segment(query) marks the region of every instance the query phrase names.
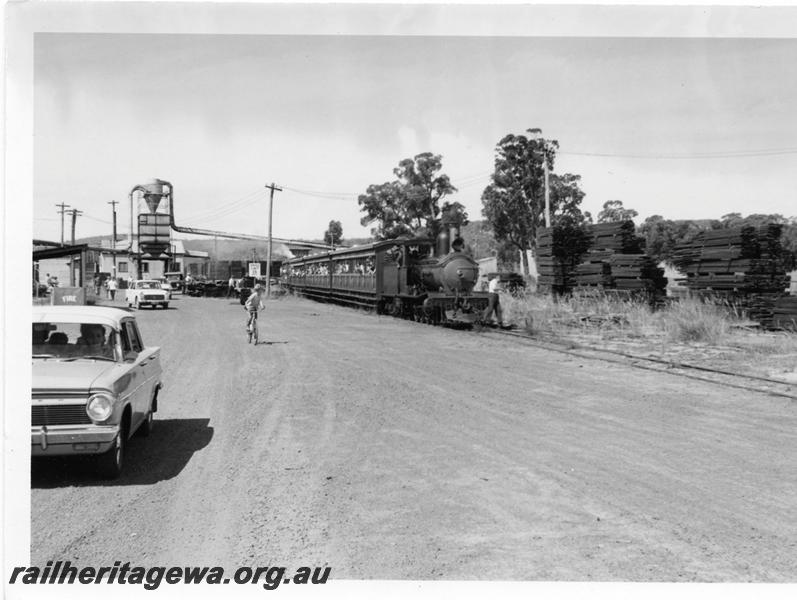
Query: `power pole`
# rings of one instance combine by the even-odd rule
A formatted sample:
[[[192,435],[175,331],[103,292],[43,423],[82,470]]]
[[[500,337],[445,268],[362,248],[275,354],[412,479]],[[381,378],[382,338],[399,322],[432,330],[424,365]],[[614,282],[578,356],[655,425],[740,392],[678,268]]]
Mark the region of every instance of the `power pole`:
[[[548,164],[547,157],[543,156],[544,181],[545,217],[545,223],[547,228],[551,228],[550,203],[549,176]]]
[[[275,186],[276,185],[272,182],[270,186],[268,185],[264,187],[270,190],[269,208],[268,229],[267,265],[266,270],[266,296],[270,299],[270,288],[272,249],[272,226],[273,204],[274,191],[282,191],[282,189]]]
[[[64,203],[56,204],[56,206],[61,208],[60,212],[61,216],[61,246],[64,247],[64,215],[66,211],[66,207],[71,206]]]
[[[214,257],[211,265],[211,269],[212,273],[211,274],[210,279],[215,280],[217,277],[218,251],[218,236],[214,234]]]
[[[106,203],[113,205],[112,206],[113,216],[113,232],[112,245],[113,273],[113,277],[116,278],[117,274],[116,248],[117,236],[117,214],[115,206],[120,202],[116,201],[110,201]]]
[[[531,151],[535,154],[539,152],[542,156],[544,179],[544,197],[545,205],[544,209],[545,227],[551,227],[550,208],[549,172],[549,167],[546,152],[546,141],[542,134],[542,130],[538,128],[530,130],[532,135],[532,139],[541,143],[542,148]]]
[[[71,231],[71,245],[74,246],[75,244],[76,219],[78,215],[83,213],[77,209],[73,208],[67,212],[71,213],[72,218]],[[70,254],[70,287],[75,287],[74,265],[73,258]],[[82,270],[84,265],[81,262],[81,268]]]

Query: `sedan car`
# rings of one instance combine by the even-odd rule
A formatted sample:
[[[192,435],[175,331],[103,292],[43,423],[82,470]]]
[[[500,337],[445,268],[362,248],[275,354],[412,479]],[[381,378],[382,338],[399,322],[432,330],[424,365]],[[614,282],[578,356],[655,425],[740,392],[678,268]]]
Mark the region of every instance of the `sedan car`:
[[[162,373],[159,347],[145,347],[134,316],[125,309],[94,306],[34,306],[32,321],[32,413],[31,444],[33,457],[96,455],[98,470],[104,477],[115,478],[121,475],[127,441],[135,432],[147,437],[152,430],[154,414],[157,410]]]
[[[169,302],[169,294],[161,288],[161,282],[154,280],[135,280],[131,288],[126,289],[126,301],[129,307],[133,307],[137,309],[146,306],[168,308]]]

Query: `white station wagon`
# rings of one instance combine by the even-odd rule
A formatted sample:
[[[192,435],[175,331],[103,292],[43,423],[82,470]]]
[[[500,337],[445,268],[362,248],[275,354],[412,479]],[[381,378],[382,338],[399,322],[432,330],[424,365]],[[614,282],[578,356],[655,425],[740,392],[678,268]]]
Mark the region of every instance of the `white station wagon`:
[[[159,306],[168,309],[170,293],[164,290],[160,281],[154,280],[136,280],[131,288],[126,290],[126,301],[129,307],[140,308],[144,306]]]
[[[99,472],[105,477],[114,478],[121,474],[127,440],[137,431],[144,436],[150,435],[153,425],[153,416],[158,408],[158,393],[162,386],[161,378],[160,347],[144,347],[134,316],[125,309],[94,306],[34,306],[32,318],[32,431],[31,444],[33,457],[82,455],[97,455]]]

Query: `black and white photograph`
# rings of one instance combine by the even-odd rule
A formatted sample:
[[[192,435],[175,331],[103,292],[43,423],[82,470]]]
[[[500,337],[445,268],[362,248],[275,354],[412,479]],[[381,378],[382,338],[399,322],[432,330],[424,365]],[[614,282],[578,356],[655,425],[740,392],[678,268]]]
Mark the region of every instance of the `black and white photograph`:
[[[166,594],[327,594],[336,597],[576,597],[661,596],[785,598],[795,593],[797,561],[797,7],[769,6],[143,2],[53,2],[5,4],[5,157],[3,261],[3,585],[5,598]],[[31,263],[18,252],[32,242]]]

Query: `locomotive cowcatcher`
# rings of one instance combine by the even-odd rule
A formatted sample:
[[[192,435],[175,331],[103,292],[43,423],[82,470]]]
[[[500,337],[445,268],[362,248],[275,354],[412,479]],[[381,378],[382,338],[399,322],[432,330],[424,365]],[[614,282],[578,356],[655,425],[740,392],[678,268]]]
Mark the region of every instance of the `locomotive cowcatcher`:
[[[457,249],[462,243],[455,229],[441,231],[436,240],[428,238],[400,238],[293,259],[283,264],[281,274],[282,284],[295,293],[319,300],[374,308],[379,313],[436,325],[462,326],[478,323],[489,302],[489,293],[473,291],[479,272],[478,263],[469,255]],[[456,240],[452,248],[452,237]]]

